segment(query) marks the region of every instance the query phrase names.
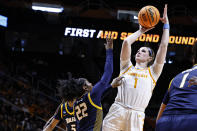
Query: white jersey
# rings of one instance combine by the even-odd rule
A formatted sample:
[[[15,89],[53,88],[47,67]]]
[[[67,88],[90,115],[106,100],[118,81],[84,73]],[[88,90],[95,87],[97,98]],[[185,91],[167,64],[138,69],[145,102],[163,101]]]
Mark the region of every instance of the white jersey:
[[[153,90],[156,84],[156,82],[158,78],[153,72],[152,66],[146,69],[138,69],[132,65],[131,61],[128,66],[122,70],[120,72],[120,76],[124,76],[122,85],[118,87],[118,92],[115,102],[127,107],[142,111],[144,111],[148,105],[149,102],[151,98]]]

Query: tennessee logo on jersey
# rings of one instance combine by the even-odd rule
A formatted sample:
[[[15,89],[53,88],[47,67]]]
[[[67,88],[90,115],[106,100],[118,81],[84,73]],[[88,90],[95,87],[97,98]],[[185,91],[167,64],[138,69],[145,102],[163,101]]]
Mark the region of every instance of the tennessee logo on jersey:
[[[139,77],[142,77],[147,78],[148,76],[149,75],[136,73],[130,73],[129,71],[128,75]]]
[[[122,85],[118,87],[118,92],[115,102],[124,104],[126,106],[131,108],[135,108],[139,110],[144,111],[146,107],[147,107],[156,83],[158,77],[153,73],[153,69],[152,66],[147,68],[138,68],[132,65],[132,63],[130,63],[127,67],[120,71],[120,75],[118,76],[122,76],[124,77],[122,83]]]

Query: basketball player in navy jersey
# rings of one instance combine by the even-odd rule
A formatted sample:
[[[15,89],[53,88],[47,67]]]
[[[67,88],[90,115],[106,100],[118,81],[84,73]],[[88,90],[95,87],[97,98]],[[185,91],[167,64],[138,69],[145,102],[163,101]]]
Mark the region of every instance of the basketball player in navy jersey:
[[[101,103],[101,97],[104,91],[108,88],[111,78],[113,71],[113,42],[111,39],[107,39],[107,43],[105,47],[106,49],[106,61],[105,66],[104,73],[100,81],[96,83],[96,84],[93,88],[92,84],[85,79],[79,79],[83,85],[84,88],[87,89],[88,93],[84,93],[81,97],[80,95],[76,102],[74,106],[75,110],[75,115],[77,122],[77,126],[78,126],[77,130],[80,131],[100,131],[101,129],[103,117],[103,113]]]
[[[121,83],[121,77],[119,77],[113,80],[111,84],[109,84],[113,71],[113,43],[112,39],[107,39],[107,42],[105,46],[106,50],[106,61],[104,71],[104,73],[99,82],[97,82],[93,87],[92,85],[87,79],[83,78],[72,80],[74,86],[76,83],[81,90],[82,91],[76,90],[78,93],[75,93],[79,95],[72,95],[72,94],[68,92],[71,90],[75,90],[72,86],[62,86],[59,91],[61,96],[65,101],[69,98],[76,99],[76,101],[74,105],[74,111],[77,123],[77,131],[100,131],[101,129],[103,117],[103,113],[101,103],[101,97],[104,91],[111,86],[112,87],[116,87],[120,85]]]
[[[156,131],[196,131],[197,117],[197,42],[193,45],[193,49],[191,53],[193,55],[192,57],[193,67],[189,69],[182,72],[173,78],[171,82],[170,83],[167,93],[165,95],[158,114],[157,118],[156,127]]]
[[[67,102],[62,102],[62,104],[60,104],[55,113],[48,121],[45,125],[43,131],[52,131],[60,121],[64,121],[66,124],[67,131],[76,131],[76,120],[74,116],[74,111],[73,107],[75,100],[74,98],[74,100],[69,98],[67,98]],[[72,82],[73,81],[66,80],[62,80],[58,82],[59,86],[60,87],[65,85],[72,86],[70,85],[74,86],[76,90],[78,89],[79,90],[77,86],[79,85],[73,85]],[[70,90],[70,92],[72,95],[76,95],[77,91],[76,91],[74,90]]]

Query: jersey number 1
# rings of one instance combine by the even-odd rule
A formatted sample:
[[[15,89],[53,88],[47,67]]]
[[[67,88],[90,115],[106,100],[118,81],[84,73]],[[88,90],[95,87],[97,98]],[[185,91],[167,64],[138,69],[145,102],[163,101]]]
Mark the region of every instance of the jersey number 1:
[[[134,88],[136,88],[138,79],[136,77],[135,79]]]
[[[184,74],[184,75],[181,82],[180,87],[181,88],[183,88],[184,85],[187,77],[189,74],[190,73],[188,73]]]

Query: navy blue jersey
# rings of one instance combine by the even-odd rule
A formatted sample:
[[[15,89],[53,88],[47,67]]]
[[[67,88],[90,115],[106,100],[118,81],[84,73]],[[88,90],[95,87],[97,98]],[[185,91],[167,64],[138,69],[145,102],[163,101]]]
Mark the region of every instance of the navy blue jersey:
[[[113,54],[111,49],[110,49],[106,51],[106,61],[105,66],[104,73],[100,81],[95,84],[97,85],[95,85],[90,93],[86,93],[83,97],[77,100],[74,105],[75,111],[75,115],[77,122],[77,131],[100,131],[101,129],[103,117],[103,113],[101,103],[101,97],[103,93],[109,86],[109,82],[111,78],[113,70]]]
[[[189,84],[188,82],[192,77],[197,76],[197,65],[195,65],[190,69],[186,70],[176,76],[171,82],[169,86],[169,88],[163,100],[163,103],[167,105],[163,113],[163,115],[170,114],[178,114],[197,113],[197,85],[188,86]]]
[[[181,114],[183,115],[177,114],[179,115],[165,115],[163,116],[157,121],[155,131],[195,131],[197,130],[196,128],[197,118],[197,114]]]
[[[76,131],[76,120],[74,116],[74,111],[72,107],[69,107],[67,102],[63,104],[61,104],[61,106],[59,108],[57,114],[53,117],[58,120],[62,120],[66,122],[67,131]]]

